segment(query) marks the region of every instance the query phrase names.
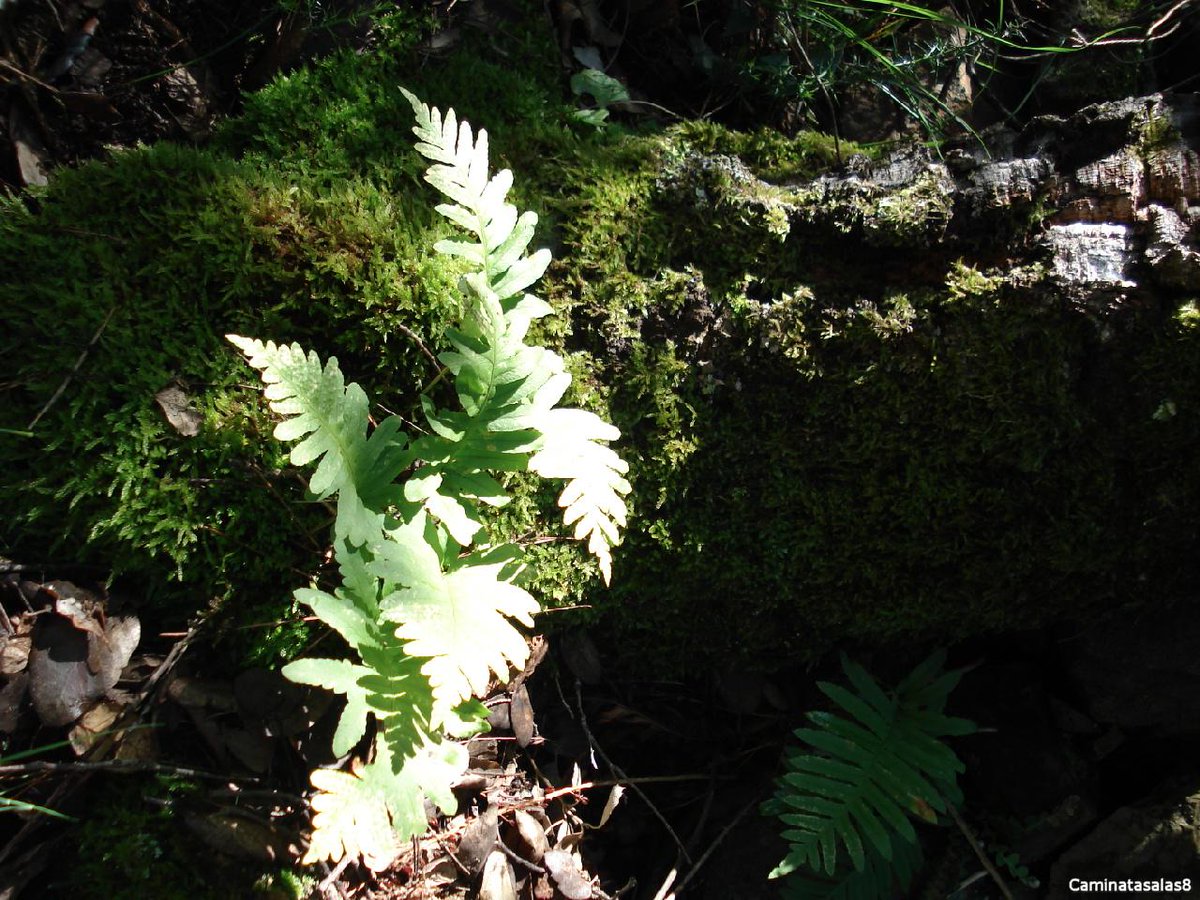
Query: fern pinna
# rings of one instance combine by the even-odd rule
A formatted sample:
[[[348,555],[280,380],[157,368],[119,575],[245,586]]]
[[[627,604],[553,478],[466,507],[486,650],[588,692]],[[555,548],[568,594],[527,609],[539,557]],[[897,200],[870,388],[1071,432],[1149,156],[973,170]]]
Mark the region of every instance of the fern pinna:
[[[331,593],[311,586],[295,596],[345,639],[359,659],[299,659],[282,670],[290,680],[331,689],[347,698],[333,741],[335,754],[346,755],[363,737],[373,716],[377,735],[372,759],[348,772],[323,769],[312,772],[314,828],[306,863],[357,855],[376,869],[390,864],[401,841],[426,830],[425,798],[449,813],[457,806],[450,788],[466,769],[467,750],[455,740],[484,730],[488,710],[477,700],[493,677],[503,682],[527,661],[527,643],[512,621],[530,626],[539,603],[516,582],[523,566],[520,546],[490,543],[479,505],[502,506],[510,499],[493,473],[525,470],[568,481],[559,501],[577,538],[586,539],[606,582],[611,578],[611,547],[618,543],[626,520],[627,466],[606,443],[619,438],[619,431],[588,411],[556,408],[571,379],[555,352],[524,342],[530,323],[552,311],[546,302],[524,291],[543,274],[551,258],[548,250],[525,254],[538,218],[505,202],[513,178],[507,169],[489,178],[487,137],[404,91],[416,114],[417,151],[432,162],[425,179],[450,200],[436,209],[468,234],[466,240],[440,241],[434,249],[466,260],[470,271],[460,281],[465,319],[447,334],[452,349],[438,357],[452,377],[460,409],[440,409],[427,393],[420,398],[430,432],[410,438],[395,415],[369,429],[368,398],[357,384],[346,384],[334,358],[325,363],[296,345],[287,346],[229,335],[261,375],[272,410],[284,417],[275,430],[277,439],[296,443],[289,456],[295,465],[316,464],[309,486],[316,497],[338,499],[333,541],[342,584]]]
[[[797,729],[794,735],[816,752],[791,751],[776,793],[762,811],[779,817],[788,828],[782,833],[792,848],[770,877],[792,876],[785,884],[789,896],[813,898],[887,898],[906,888],[922,862],[918,838],[910,817],[931,821],[962,800],[955,780],[965,767],[941,739],[975,732],[973,722],[943,714],[947,698],[966,670],[941,671],[944,654],[935,654],[918,666],[889,694],[860,666],[843,657],[842,666],[853,689],[820,681],[819,689],[850,717],[830,712],[809,712],[807,717],[814,727]]]

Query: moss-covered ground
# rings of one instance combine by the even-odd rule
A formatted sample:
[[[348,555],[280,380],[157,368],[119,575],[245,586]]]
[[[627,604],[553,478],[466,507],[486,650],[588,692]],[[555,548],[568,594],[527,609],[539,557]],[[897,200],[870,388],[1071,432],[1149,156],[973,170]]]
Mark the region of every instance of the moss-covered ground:
[[[423,67],[403,37],[368,54],[340,54],[269,85],[204,147],[156,145],[58,173],[48,188],[0,204],[0,302],[8,325],[0,339],[0,479],[7,500],[0,552],[17,560],[67,559],[109,565],[148,615],[175,622],[213,605],[231,622],[279,622],[274,628],[232,631],[238,660],[275,663],[304,645],[289,593],[321,573],[330,510],[308,501],[275,441],[254,380],[222,337],[227,331],[301,344],[338,359],[382,409],[411,415],[418,389],[435,375],[424,354],[455,315],[455,270],[430,250],[441,233],[413,151],[400,84],[490,130],[494,162],[514,169],[519,203],[541,214],[540,238],[557,258],[541,290],[560,310],[544,333],[567,354],[576,377],[573,401],[604,412],[621,427],[632,474],[631,527],[608,592],[583,554],[545,523],[554,495],[525,493],[503,513],[502,530],[532,544],[535,587],[550,604],[589,607],[559,621],[595,621],[628,666],[692,672],[714,664],[785,665],[844,645],[958,638],[1081,615],[1130,602],[1169,602],[1196,584],[1197,478],[1189,461],[1200,427],[1195,397],[1200,335],[1182,297],[1140,297],[1112,311],[1079,307],[1030,266],[1012,270],[990,248],[976,259],[913,250],[939,226],[937,192],[915,192],[912,206],[864,209],[832,232],[781,210],[804,193],[797,185],[836,162],[832,141],[816,135],[739,134],[708,123],[598,131],[574,121],[549,37],[515,25],[502,58],[484,37],[470,37],[447,58]],[[202,416],[198,435],[183,437],[163,418],[154,394],[176,383]]]

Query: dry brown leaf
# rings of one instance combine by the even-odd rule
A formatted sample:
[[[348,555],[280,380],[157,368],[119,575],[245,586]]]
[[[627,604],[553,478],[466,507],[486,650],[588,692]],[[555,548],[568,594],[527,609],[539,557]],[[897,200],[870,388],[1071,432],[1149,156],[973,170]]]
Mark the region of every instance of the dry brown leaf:
[[[28,660],[31,644],[31,634],[17,634],[0,637],[0,675],[9,676],[15,675],[25,670]]]
[[[536,864],[542,860],[548,848],[548,841],[543,826],[529,813],[523,810],[515,810],[514,817],[516,846],[512,848],[523,858]]]
[[[160,758],[156,729],[151,727],[134,727],[123,732],[115,756],[117,760],[148,762],[157,762]]]
[[[161,390],[155,395],[155,399],[171,426],[182,436],[194,438],[199,432],[203,417],[194,407],[191,398],[175,384]]]
[[[560,893],[568,900],[589,900],[592,896],[592,887],[590,879],[585,875],[577,858],[573,854],[561,849],[554,849],[546,852],[544,859],[545,868],[550,872]]]
[[[453,861],[446,855],[431,864],[423,867],[421,881],[428,886],[439,887],[455,883],[458,879],[459,871]]]
[[[517,900],[516,888],[512,869],[506,856],[500,851],[493,851],[488,857],[484,866],[479,893],[479,900]]]
[[[229,683],[223,682],[209,681],[178,675],[169,682],[166,690],[167,696],[176,703],[190,710],[209,710],[217,712],[233,712],[237,710],[237,703]]]
[[[597,827],[602,828],[607,822],[623,796],[625,789],[622,785],[614,785],[610,793],[603,810]]]
[[[25,185],[47,185],[50,167],[49,155],[41,138],[32,122],[31,117],[24,113],[19,102],[14,102],[8,114],[8,131],[10,140],[15,151],[17,165],[20,178]]]
[[[113,725],[124,711],[125,705],[117,701],[105,699],[83,713],[69,732],[68,739],[77,756],[82,756],[98,742]]]
[[[534,714],[526,686],[522,684],[512,693],[509,711],[511,726],[518,745],[522,748],[527,747],[533,739],[534,729]]]
[[[499,837],[498,822],[498,814],[495,807],[490,807],[467,825],[462,837],[456,854],[461,864],[474,875],[478,874],[483,868],[487,859],[494,849]]]
[[[72,618],[54,613],[40,616],[34,627],[29,661],[30,693],[34,708],[42,722],[49,727],[65,726],[75,722],[83,712],[115,686],[140,637],[140,624],[135,616],[110,617],[102,626],[98,618],[85,618],[73,599],[67,604]],[[82,629],[74,624],[77,619],[84,621],[88,628]]]

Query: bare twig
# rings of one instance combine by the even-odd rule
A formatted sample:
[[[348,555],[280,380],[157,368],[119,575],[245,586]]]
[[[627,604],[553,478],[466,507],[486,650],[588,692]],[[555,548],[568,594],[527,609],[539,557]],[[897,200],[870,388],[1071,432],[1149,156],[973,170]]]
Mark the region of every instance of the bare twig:
[[[986,852],[952,803],[946,802],[946,807],[951,818],[964,836],[981,863],[998,887],[1005,900],[1013,900],[1012,894],[999,872],[992,863]]]
[[[1146,32],[1148,37],[1153,36],[1160,26],[1164,24],[1174,16],[1178,12],[1185,7],[1192,4],[1195,0],[1180,0],[1175,4],[1153,23],[1149,27]],[[1173,28],[1178,27],[1178,22]]]
[[[520,864],[527,869],[537,874],[546,874],[545,869],[525,859],[513,851],[501,840],[496,840],[495,847],[499,849],[511,860]]]
[[[231,777],[230,775],[137,760],[109,760],[90,762],[83,761],[62,763],[36,760],[28,762],[0,766],[0,776],[11,775],[24,775],[42,772],[71,774],[101,771],[120,773],[158,773],[175,775],[187,778],[228,782],[234,780],[248,783],[261,784],[261,779],[248,776]]]
[[[630,781],[622,770],[606,755],[593,736],[584,713],[582,700],[581,681],[575,678],[575,693],[580,723],[592,751],[601,758],[622,783],[628,783],[632,791],[643,801],[673,839],[684,859],[691,863],[691,858],[685,845],[663,814],[641,789],[639,785]]]
[[[46,0],[46,4],[50,9],[55,19],[60,31],[65,31],[65,25],[57,4],[52,0]]]
[[[140,712],[144,710],[157,690],[159,685],[175,666],[193,641],[204,623],[203,619],[190,626],[187,632],[172,647],[163,661],[148,677],[136,701],[135,708]]]
[[[523,801],[514,808],[531,803],[539,804],[563,796],[575,794],[590,789],[595,788],[655,783],[708,780],[711,776],[695,774],[686,774],[670,776],[650,776],[634,778],[622,777],[607,780],[583,782],[577,785],[568,786],[556,789],[546,793],[541,798],[528,801]],[[606,758],[606,763],[611,764]]]
[[[11,72],[20,78],[55,94],[59,93],[58,89],[51,85],[23,71],[23,70],[4,59],[0,59],[0,66]]]
[[[738,823],[744,817],[760,802],[755,798],[745,805],[726,825],[679,883],[674,892],[676,896],[680,895],[687,884],[697,873],[712,854]]]
[[[112,306],[87,345],[80,354],[71,370],[48,401],[37,414],[27,427],[31,431],[40,420],[58,400],[83,365],[93,346],[97,343],[118,307]]]
[[[324,896],[340,899],[344,896],[336,884],[353,859],[352,854],[346,854],[336,866],[332,868],[318,886],[319,893]]]
[[[397,322],[394,326],[413,341],[424,355],[430,360],[436,371],[440,374],[443,367],[437,358],[428,348],[418,335],[406,326]]]
[[[431,834],[439,846],[452,862],[461,874],[469,878],[471,877],[471,872],[469,868],[463,864],[442,840],[440,836],[436,833]]]

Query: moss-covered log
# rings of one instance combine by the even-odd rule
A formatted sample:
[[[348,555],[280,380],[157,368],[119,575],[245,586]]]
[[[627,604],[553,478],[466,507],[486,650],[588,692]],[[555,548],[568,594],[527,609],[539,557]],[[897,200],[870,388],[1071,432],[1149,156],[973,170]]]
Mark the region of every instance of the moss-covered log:
[[[629,538],[618,553],[611,593],[569,542],[530,530],[534,511],[554,497],[525,490],[502,514],[501,529],[530,544],[538,573],[532,585],[554,604],[587,603],[619,647],[651,667],[689,668],[741,657],[772,666],[847,642],[942,639],[1024,626],[1126,603],[1186,597],[1197,585],[1197,478],[1191,465],[1200,432],[1200,328],[1190,230],[1197,199],[1192,105],[1158,99],[1097,109],[994,140],[990,158],[976,147],[880,160],[854,155],[840,170],[833,141],[818,135],[740,134],[698,122],[653,133],[593,132],[573,119],[558,82],[556,49],[530,31],[521,61],[490,62],[486,41],[469,44],[435,68],[417,71],[396,48],[333,58],[267,88],[203,150],[158,146],[59,174],[45,190],[0,208],[0,303],[11,327],[0,339],[1,426],[33,436],[3,435],[0,463],[9,516],[0,525],[0,553],[26,561],[60,555],[112,563],[189,610],[216,597],[279,609],[293,587],[320,573],[325,510],[306,503],[276,452],[247,376],[219,335],[242,331],[331,353],[390,410],[405,413],[434,373],[420,346],[434,347],[453,312],[453,272],[427,251],[439,234],[418,183],[398,82],[490,129],[494,156],[520,173],[521,203],[538,209],[557,260],[546,293],[563,314],[547,331],[576,373],[573,402],[602,411],[622,427],[635,490]],[[154,396],[176,383],[200,413],[199,433],[189,438],[168,423]],[[1118,254],[1097,269],[1085,237]],[[289,648],[264,642],[259,656]]]

